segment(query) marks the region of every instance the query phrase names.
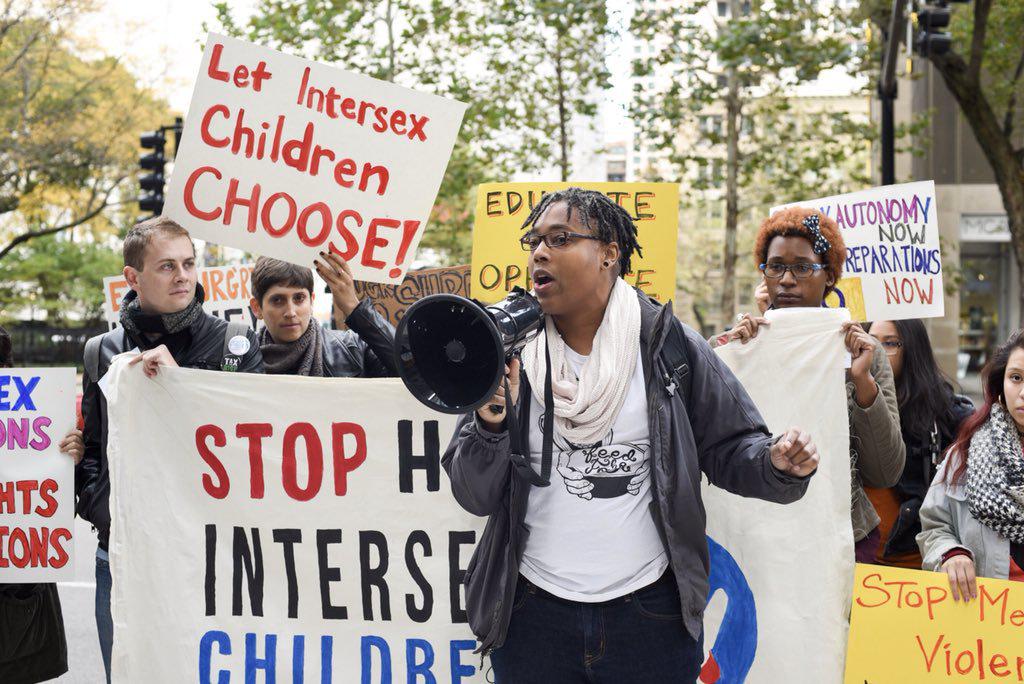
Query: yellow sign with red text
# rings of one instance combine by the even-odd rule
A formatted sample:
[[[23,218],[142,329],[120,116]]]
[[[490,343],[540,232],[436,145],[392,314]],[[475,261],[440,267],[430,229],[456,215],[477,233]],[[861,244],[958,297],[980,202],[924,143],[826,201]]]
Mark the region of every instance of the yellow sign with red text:
[[[473,297],[485,303],[500,302],[515,286],[532,289],[527,269],[529,253],[522,250],[519,241],[524,232],[521,226],[544,194],[574,186],[603,192],[631,215],[638,228],[638,239],[644,256],[632,257],[632,273],[626,275],[625,280],[661,303],[674,299],[679,212],[679,187],[672,183],[617,183],[613,182],[561,183],[491,183],[478,186],[471,264],[471,292]]]
[[[846,684],[887,684],[892,683],[992,681],[1024,682],[1024,583],[982,578],[978,579],[978,598],[966,603],[953,600],[946,574],[858,564],[856,570],[845,676]]]

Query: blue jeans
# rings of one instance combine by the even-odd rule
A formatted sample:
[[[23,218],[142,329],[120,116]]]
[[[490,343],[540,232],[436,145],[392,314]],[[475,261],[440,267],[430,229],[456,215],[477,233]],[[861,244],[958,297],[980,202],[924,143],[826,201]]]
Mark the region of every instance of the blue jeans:
[[[106,674],[106,682],[110,684],[111,670],[111,655],[113,636],[113,628],[111,612],[111,589],[112,583],[109,562],[98,555],[96,559],[96,572],[95,615],[102,658]]]
[[[702,638],[693,639],[683,625],[678,590],[670,572],[666,572],[659,580],[626,596],[600,603],[582,603],[561,599],[537,587],[521,576],[518,581],[509,630],[504,645],[490,654],[496,684],[641,684],[677,682],[691,684],[698,679],[703,658]]]

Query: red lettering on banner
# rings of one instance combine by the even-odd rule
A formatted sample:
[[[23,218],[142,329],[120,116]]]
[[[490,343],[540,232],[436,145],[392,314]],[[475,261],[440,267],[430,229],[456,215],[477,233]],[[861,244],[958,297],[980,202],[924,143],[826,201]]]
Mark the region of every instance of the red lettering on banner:
[[[397,228],[402,224],[399,220],[387,218],[376,218],[371,220],[367,233],[366,240],[363,249],[361,260],[362,265],[369,268],[380,269],[384,268],[385,262],[378,260],[374,258],[374,253],[377,247],[383,247],[388,245],[389,241],[385,238],[379,237],[377,230],[379,226],[390,228]]]
[[[211,496],[218,499],[222,499],[226,497],[230,489],[229,477],[223,464],[213,453],[207,445],[208,438],[212,437],[214,445],[218,447],[226,446],[226,435],[220,427],[210,424],[199,427],[196,431],[195,438],[196,447],[201,457],[213,471],[217,479],[216,484],[208,473],[204,473],[202,477],[203,488]]]
[[[358,253],[359,247],[359,243],[353,234],[348,228],[344,221],[350,218],[354,219],[358,227],[362,227],[363,221],[362,217],[356,210],[346,210],[339,213],[336,223],[336,227],[338,232],[341,236],[345,243],[345,249],[341,250],[336,247],[333,241],[329,243],[328,247],[331,252],[341,256],[344,260],[349,261]]]
[[[233,210],[236,205],[248,208],[247,226],[246,227],[249,233],[255,232],[256,228],[257,209],[259,202],[261,187],[258,183],[253,186],[250,196],[246,199],[240,199],[238,196],[238,188],[239,180],[232,178],[229,183],[227,198],[225,204],[225,208],[223,221],[223,225],[228,226],[231,222]]]
[[[288,425],[281,439],[282,488],[289,497],[298,501],[309,501],[321,491],[325,472],[324,445],[317,427],[307,422],[297,422]],[[331,463],[334,469],[334,493],[338,496],[346,496],[349,475],[361,466],[367,458],[367,442],[365,429],[355,422],[337,422],[331,424]],[[197,428],[195,438],[197,452],[213,473],[202,474],[203,489],[212,497],[223,500],[230,491],[230,478],[224,463],[211,447],[222,448],[228,445],[225,431],[219,426],[208,424]],[[248,455],[250,485],[249,496],[253,499],[264,499],[266,491],[264,453],[265,442],[276,434],[271,423],[239,423],[235,425],[235,437],[245,441]],[[299,459],[304,453],[307,477],[304,485],[299,482]]]
[[[295,423],[288,427],[284,436],[284,445],[282,463],[282,476],[284,489],[291,498],[300,501],[307,501],[313,498],[319,491],[322,483],[323,473],[323,456],[322,447],[316,430],[310,423]],[[306,488],[298,486],[296,444],[300,436],[304,441],[308,476]]]
[[[48,478],[41,483],[39,490],[39,494],[45,505],[41,507],[36,506],[34,513],[46,518],[52,517],[56,513],[58,506],[57,502],[53,495],[58,489],[58,483],[53,478]]]
[[[284,192],[279,192],[270,196],[264,205],[260,214],[261,224],[265,231],[273,237],[281,237],[287,234],[293,227],[296,219],[297,211],[297,203],[291,196]],[[288,211],[285,222],[279,227],[273,226],[271,219],[272,208],[281,198],[286,201]]]
[[[230,143],[230,138],[214,138],[210,132],[210,126],[213,116],[219,113],[226,119],[230,118],[230,111],[227,106],[220,104],[216,104],[211,107],[205,112],[200,125],[200,135],[202,140],[205,144],[215,148],[220,148],[227,147]]]
[[[245,423],[236,425],[236,437],[249,439],[248,453],[250,465],[250,497],[254,499],[260,499],[264,497],[264,479],[262,445],[262,439],[272,436],[273,430],[270,423]]]
[[[366,436],[364,428],[356,423],[346,422],[332,423],[332,445],[335,473],[335,495],[344,496],[347,492],[347,475],[364,463],[366,456]],[[352,436],[355,440],[355,449],[350,457],[346,456],[345,436]]]
[[[69,555],[65,547],[65,542],[70,541],[72,537],[70,530],[63,528],[31,527],[27,530],[20,528],[10,528],[6,526],[0,526],[0,568],[8,568],[12,566],[21,569],[29,567],[36,568],[62,568],[68,563]]]
[[[10,515],[19,513],[27,515],[33,514],[48,518],[53,516],[57,512],[58,504],[53,495],[59,488],[57,481],[51,478],[47,478],[41,482],[37,480],[25,480],[0,482],[0,514]],[[19,501],[16,492],[21,494],[19,507]],[[37,502],[38,498],[42,500],[41,504]]]
[[[243,65],[236,66],[230,78],[228,72],[220,68],[220,63],[223,52],[223,44],[218,43],[213,46],[207,75],[214,80],[233,83],[237,88],[247,88],[249,84],[249,78],[252,77],[252,90],[260,93],[263,81],[270,79],[273,75],[266,70],[266,61],[260,61],[255,69],[250,72],[249,68]]]
[[[192,172],[187,180],[183,190],[183,200],[187,211],[193,216],[200,219],[208,221],[215,221],[220,215],[221,209],[218,207],[211,211],[204,211],[198,208],[195,204],[193,196],[195,189],[195,185],[200,177],[206,173],[210,173],[218,180],[222,179],[221,173],[215,168],[211,166],[204,166],[198,168]]]

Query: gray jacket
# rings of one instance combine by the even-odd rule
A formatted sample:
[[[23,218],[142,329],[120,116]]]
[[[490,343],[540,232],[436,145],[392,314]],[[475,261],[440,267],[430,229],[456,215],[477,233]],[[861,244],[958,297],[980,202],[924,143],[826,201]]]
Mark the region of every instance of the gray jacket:
[[[860,541],[879,525],[880,519],[863,487],[883,488],[892,487],[899,481],[904,469],[906,449],[902,436],[898,406],[893,374],[883,348],[876,342],[870,372],[880,389],[874,401],[868,408],[861,408],[854,398],[854,384],[847,382],[848,409],[849,415],[852,499],[851,515],[855,541]]]
[[[948,455],[936,474],[920,510],[922,532],[916,536],[923,560],[923,570],[940,571],[943,555],[954,548],[961,547],[969,550],[974,560],[977,576],[1007,580],[1010,564],[1010,541],[994,530],[984,525],[971,515],[963,482],[953,486],[945,482],[947,469],[951,459]]]
[[[652,517],[665,545],[679,592],[684,623],[691,636],[700,636],[708,589],[709,560],[705,533],[706,514],[701,499],[701,473],[713,484],[734,493],[786,504],[799,499],[807,489],[807,479],[785,475],[772,467],[768,453],[772,439],[757,410],[741,384],[699,335],[677,321],[668,305],[661,307],[641,294],[641,354],[647,390],[651,460]],[[463,416],[442,461],[459,504],[471,513],[489,518],[465,575],[468,620],[485,653],[502,645],[505,639],[521,560],[529,530],[524,523],[530,491],[526,461],[511,459],[508,431],[494,435],[478,424],[474,414]],[[669,393],[665,380],[670,377],[660,353],[670,325],[681,326],[689,368],[684,392]],[[521,380],[518,410],[522,416],[522,444],[528,444],[529,408],[531,391],[524,373]]]

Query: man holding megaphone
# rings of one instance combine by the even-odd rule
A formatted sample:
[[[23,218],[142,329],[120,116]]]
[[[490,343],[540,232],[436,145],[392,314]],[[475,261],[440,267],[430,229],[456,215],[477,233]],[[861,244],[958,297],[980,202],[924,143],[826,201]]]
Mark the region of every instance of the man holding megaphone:
[[[708,590],[708,554],[700,486],[702,472],[714,484],[737,494],[786,504],[801,498],[819,461],[809,434],[795,427],[773,439],[744,388],[699,335],[681,324],[670,311],[624,283],[634,251],[640,254],[636,226],[628,213],[600,192],[571,188],[543,196],[524,224],[523,248],[529,251],[534,294],[545,316],[543,329],[506,366],[505,384],[479,410],[463,417],[443,460],[457,500],[467,511],[490,518],[465,576],[468,618],[484,652],[490,653],[497,684],[609,681],[620,683],[696,681],[702,662],[702,617]]]

